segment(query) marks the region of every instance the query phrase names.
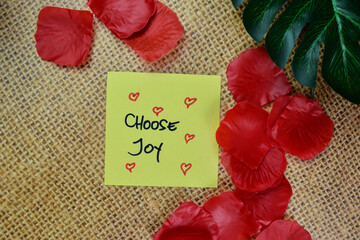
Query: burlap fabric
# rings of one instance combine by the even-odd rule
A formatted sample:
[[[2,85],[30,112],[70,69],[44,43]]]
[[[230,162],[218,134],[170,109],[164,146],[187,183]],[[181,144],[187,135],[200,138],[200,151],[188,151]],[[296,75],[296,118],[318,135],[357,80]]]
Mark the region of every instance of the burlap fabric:
[[[99,20],[95,18],[93,40],[89,59],[79,67],[63,67],[41,60],[36,53],[34,36],[38,13],[45,5],[87,10],[86,1],[64,0],[59,1],[41,0],[0,0],[0,167],[0,215],[0,239],[150,239],[181,202],[192,201],[201,205],[209,198],[233,188],[230,177],[219,163],[219,185],[218,189],[145,187],[103,186],[104,172],[106,74],[109,71],[156,72],[194,74],[213,74],[222,76],[221,117],[235,102],[227,89],[225,75],[227,64],[245,50],[258,45],[245,31],[241,18],[243,7],[235,11],[230,0],[164,0],[178,15],[185,28],[185,33],[178,45],[170,54],[155,63],[146,62],[107,29]],[[326,85],[319,74],[319,85],[315,92],[315,97],[335,124],[334,136],[326,151],[310,161],[305,162],[287,154],[288,164],[286,174],[293,188],[293,194],[285,218],[296,220],[309,231],[314,239],[360,239],[360,156],[360,107],[352,104],[340,97]],[[309,95],[309,90],[295,83],[288,64],[286,71],[295,92]]]

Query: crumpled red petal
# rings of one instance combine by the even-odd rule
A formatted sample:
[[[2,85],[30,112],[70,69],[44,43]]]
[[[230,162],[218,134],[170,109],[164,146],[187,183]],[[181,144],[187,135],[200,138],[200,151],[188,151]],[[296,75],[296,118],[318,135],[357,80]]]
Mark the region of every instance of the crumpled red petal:
[[[46,6],[39,13],[37,25],[37,30],[35,34],[36,48],[38,54],[42,59],[50,61],[60,65],[77,65],[86,60],[89,52],[92,38],[93,20],[93,14],[89,11],[74,10],[62,8]]]
[[[263,191],[271,187],[278,181],[282,178],[283,174],[286,169],[287,163],[284,152],[280,149],[276,148],[271,148],[264,158],[258,169],[254,170],[249,168],[226,151],[222,151],[221,157],[222,163],[232,178],[234,184],[238,189],[250,192],[258,192]]]
[[[281,218],[284,214],[287,208],[290,199],[292,194],[292,189],[290,184],[287,179],[283,177],[280,183],[273,187],[261,192],[253,193],[248,192],[237,189],[234,193],[241,199],[257,221],[263,226],[267,226],[273,221]]]
[[[260,233],[256,239],[257,240],[311,240],[311,235],[301,226],[296,222],[295,221],[279,220],[275,220],[270,226]]]
[[[259,232],[261,228],[260,224],[256,222],[251,213],[245,206],[243,202],[232,192],[224,192],[217,196],[211,198],[205,202],[203,208],[210,213],[211,213],[219,227],[219,233],[220,235],[219,240],[240,240],[247,239],[252,236]]]
[[[130,36],[134,33],[139,31],[145,27],[148,23],[150,18],[154,15],[156,8],[154,0],[90,0],[86,3],[91,9],[96,16],[103,22],[114,35],[119,38],[126,38]]]
[[[217,225],[212,215],[207,212],[202,208],[198,207],[195,203],[185,202],[180,205],[174,212],[170,218],[165,222],[160,230],[154,235],[153,239],[156,240],[217,240],[219,234]]]
[[[156,11],[153,17],[149,21],[147,26],[142,30],[134,34],[130,37],[122,40],[141,56],[144,60],[149,61],[156,61],[166,54],[175,47],[178,41],[184,33],[184,28],[178,18],[176,13],[172,11],[169,7],[158,1],[156,1]]]
[[[247,50],[229,64],[227,71],[228,87],[237,102],[248,101],[258,106],[262,106],[273,101],[280,96],[288,94],[291,89],[291,87],[283,70],[274,64],[268,55],[264,46]]]
[[[270,150],[270,143],[268,140],[266,133],[266,125],[268,114],[264,109],[247,102],[241,102],[236,105],[226,113],[225,117],[221,122],[216,134],[216,138],[219,145],[223,147],[224,149],[238,160],[242,162],[247,166],[252,169],[258,168],[265,155]]]
[[[323,113],[320,104],[314,100],[301,95],[295,95],[280,114],[276,113],[277,119],[271,130],[271,134],[275,141],[279,143],[282,148],[287,152],[298,157],[303,160],[308,160],[314,157],[325,149],[327,145],[330,141],[334,131],[334,125],[331,119]],[[276,106],[278,101],[275,101],[274,106],[278,109],[283,107]]]

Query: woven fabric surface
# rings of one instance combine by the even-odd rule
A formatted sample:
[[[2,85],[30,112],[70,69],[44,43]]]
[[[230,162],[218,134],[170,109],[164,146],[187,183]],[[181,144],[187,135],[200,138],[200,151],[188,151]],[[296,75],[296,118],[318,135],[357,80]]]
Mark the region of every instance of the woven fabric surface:
[[[244,4],[235,11],[230,0],[161,0],[176,12],[185,29],[185,33],[174,50],[157,62],[153,63],[146,62],[106,28],[104,24],[95,17],[93,39],[88,60],[78,67],[63,67],[43,60],[37,55],[34,38],[38,13],[46,5],[89,11],[85,1],[65,0],[53,1],[0,0],[0,200],[0,239],[150,239],[163,223],[182,202],[191,201],[201,205],[208,199],[224,191],[234,189],[230,177],[219,163],[219,187],[215,189],[193,188],[107,186],[103,185],[104,173],[106,86],[107,71],[153,72],[218,75],[222,76],[221,105],[221,117],[235,102],[227,88],[225,75],[227,64],[245,50],[259,45],[247,33],[241,20]],[[286,174],[294,191],[284,218],[295,220],[307,230],[314,239],[360,239],[360,107],[350,103],[338,95],[326,85],[319,73],[319,83],[314,95],[323,107],[325,113],[334,121],[335,129],[333,138],[326,150],[313,160],[306,162],[287,154],[288,164]],[[293,80],[289,63],[285,68],[294,92],[309,95],[310,91]]]

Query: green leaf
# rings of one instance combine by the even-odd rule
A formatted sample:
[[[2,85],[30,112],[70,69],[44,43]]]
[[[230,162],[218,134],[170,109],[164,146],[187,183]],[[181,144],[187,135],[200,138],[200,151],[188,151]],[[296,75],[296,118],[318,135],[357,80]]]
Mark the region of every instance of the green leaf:
[[[292,71],[297,81],[306,86],[313,88],[316,86],[317,72],[320,46],[323,41],[325,44],[322,72],[323,76],[330,86],[341,95],[351,101],[358,104],[360,103],[360,48],[359,44],[360,36],[360,0],[293,0],[271,27],[266,36],[265,43],[268,54],[279,67],[284,68],[286,64],[297,39],[306,24],[309,24],[305,35],[296,50],[292,64]],[[280,0],[252,0],[247,6],[244,12],[244,23],[245,27],[249,33],[255,40],[260,41],[272,22],[284,2]]]
[[[232,2],[235,8],[239,7],[245,0],[232,0]]]
[[[359,16],[356,16],[352,10],[360,10],[360,2],[354,3],[351,5],[346,6],[345,10],[343,4],[350,1],[339,0],[337,1],[333,0],[335,17],[328,29],[325,41],[325,48],[322,69],[322,74],[329,85],[341,95],[353,102],[359,104],[360,102],[360,47],[358,42],[360,38],[360,25]]]
[[[313,16],[311,24],[307,30],[306,34],[299,45],[296,51],[292,64],[292,70],[295,77],[298,82],[302,84],[311,88],[316,88],[317,71],[319,58],[320,45],[325,40],[326,31],[334,18],[333,14],[327,14],[331,12],[328,8],[331,6],[325,2],[316,7],[319,9],[324,9]]]
[[[254,0],[249,2],[243,13],[243,19],[244,25],[249,34],[257,41],[260,42],[267,30],[270,26],[274,18],[283,5],[287,0],[270,0],[266,1],[260,0]]]

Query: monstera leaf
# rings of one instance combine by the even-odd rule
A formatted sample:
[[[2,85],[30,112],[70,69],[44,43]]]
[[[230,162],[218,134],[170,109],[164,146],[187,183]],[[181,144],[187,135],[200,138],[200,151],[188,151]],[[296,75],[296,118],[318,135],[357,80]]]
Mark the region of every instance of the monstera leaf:
[[[296,50],[292,65],[292,70],[295,77],[300,83],[311,88],[315,88],[316,84],[320,45],[324,42],[325,46],[322,67],[322,74],[325,80],[334,90],[347,99],[358,104],[360,103],[360,47],[359,43],[360,37],[360,0],[295,0],[291,1],[284,11],[273,24],[273,20],[281,8],[286,2],[286,0],[251,0],[246,7],[243,16],[243,20],[245,27],[249,33],[256,41],[260,41],[268,30],[265,40],[266,49],[270,57],[279,67],[284,68],[296,41],[303,28],[308,24],[305,35]],[[234,6],[243,2],[233,0]]]
[[[232,0],[232,2],[235,8],[239,7],[245,0]]]

